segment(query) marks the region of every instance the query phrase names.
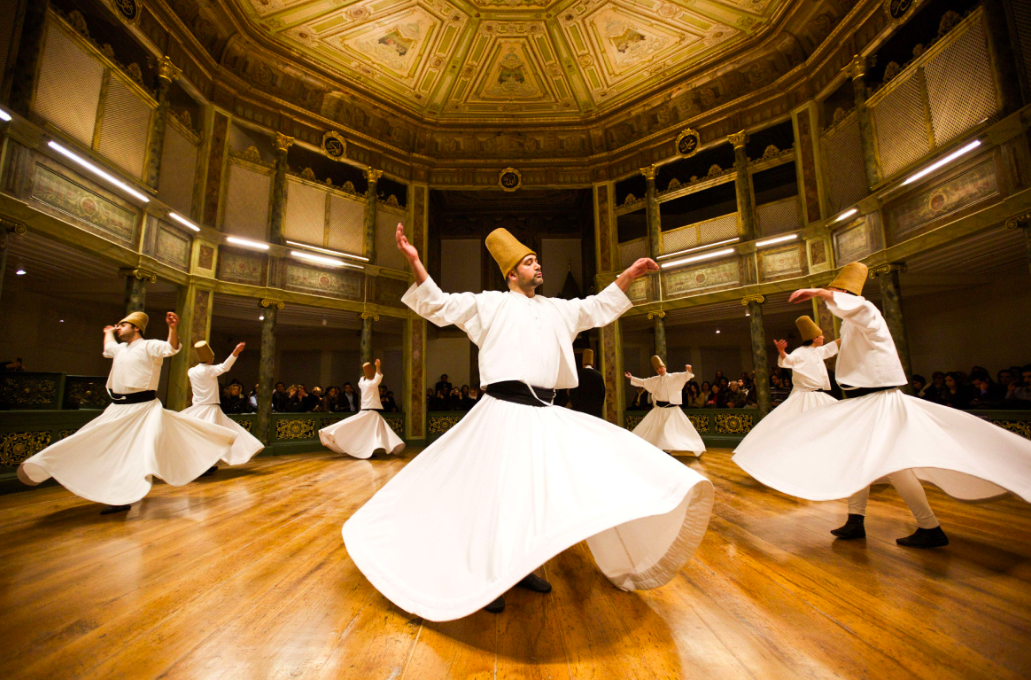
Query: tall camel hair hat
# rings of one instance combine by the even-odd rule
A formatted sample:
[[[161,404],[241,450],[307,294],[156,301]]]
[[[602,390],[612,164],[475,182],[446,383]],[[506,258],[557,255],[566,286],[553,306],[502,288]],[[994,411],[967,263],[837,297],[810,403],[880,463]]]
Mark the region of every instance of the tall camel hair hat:
[[[373,364],[369,362],[364,362],[362,368],[364,375],[367,380],[372,380],[374,377],[376,372],[375,368]]]
[[[486,238],[485,243],[488,250],[496,261],[502,273],[506,277],[527,255],[536,255],[535,252],[520,242],[505,228],[496,228]]]
[[[582,365],[585,367],[594,365],[594,351],[591,349],[585,349],[583,353],[582,360]]]
[[[846,265],[829,285],[832,288],[838,288],[847,291],[856,295],[861,295],[868,276],[869,269],[866,265],[860,262],[853,262]]]
[[[823,332],[810,316],[804,315],[797,318],[795,322],[803,341],[810,341],[824,334]]]
[[[196,351],[199,359],[202,363],[206,363],[214,359],[214,352],[206,341],[199,341],[194,344],[194,348]]]
[[[651,358],[651,364],[656,373],[660,367],[664,367],[666,366],[662,359],[657,355],[653,355]]]
[[[149,322],[149,317],[145,312],[136,311],[129,314],[118,323],[130,323],[138,328],[143,335]]]

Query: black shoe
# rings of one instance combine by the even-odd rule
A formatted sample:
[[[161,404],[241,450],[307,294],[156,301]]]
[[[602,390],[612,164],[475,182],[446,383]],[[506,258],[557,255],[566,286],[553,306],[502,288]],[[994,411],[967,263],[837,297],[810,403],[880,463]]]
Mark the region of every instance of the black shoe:
[[[201,475],[201,477],[205,477],[213,475],[218,469],[217,465],[215,465],[210,468]]]
[[[912,535],[902,538],[896,539],[896,543],[901,546],[924,549],[929,548],[943,547],[948,545],[949,541],[946,535],[940,526],[930,529],[925,529],[919,528]]]
[[[484,610],[491,613],[498,614],[504,611],[505,607],[505,600],[503,596],[499,596],[498,598],[484,608]]]
[[[108,506],[99,513],[102,515],[106,515],[129,511],[131,509],[131,505],[119,505],[115,506]]]
[[[531,573],[515,585],[519,587],[540,593],[550,593],[552,589],[551,584],[542,578],[533,573]]]
[[[865,521],[864,515],[854,514],[849,514],[846,524],[839,528],[831,531],[833,535],[842,540],[850,540],[866,537],[864,520]]]

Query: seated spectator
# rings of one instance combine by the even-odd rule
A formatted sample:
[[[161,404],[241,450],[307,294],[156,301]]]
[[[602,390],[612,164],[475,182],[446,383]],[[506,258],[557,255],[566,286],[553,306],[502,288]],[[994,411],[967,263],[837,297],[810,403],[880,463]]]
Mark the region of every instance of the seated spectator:
[[[1009,385],[1019,376],[1019,372],[1015,374],[1009,369],[1002,369],[997,372],[996,378],[997,382],[1004,392],[1008,390]]]
[[[945,395],[948,390],[945,383],[945,374],[939,370],[932,373],[932,381],[924,389],[921,398],[925,399],[934,403],[944,403]]]
[[[725,379],[723,371],[717,370],[714,377],[713,384],[722,384]]]
[[[436,383],[435,390],[437,392],[442,392],[446,395],[449,395],[453,385],[449,382],[447,374],[442,374],[439,381]]]
[[[461,396],[460,407],[461,411],[469,411],[476,405],[477,401],[475,397],[472,397],[472,389],[467,385],[463,385],[460,391]]]
[[[434,398],[434,410],[439,411],[446,411],[450,410],[448,407],[448,398],[443,390],[438,390]]]
[[[917,374],[913,374],[910,379],[910,387],[914,396],[921,397],[923,392],[926,390],[927,386],[926,379],[921,375]]]
[[[321,410],[322,394],[322,387],[317,385],[312,388],[312,392],[308,394],[303,403],[303,412],[309,413]]]
[[[227,395],[221,398],[221,406],[223,413],[230,414],[239,414],[251,412],[246,397],[243,396],[242,384],[235,382],[230,385],[227,391]]]
[[[946,388],[942,403],[948,406],[959,409],[965,409],[969,408],[971,395],[958,372],[950,372],[945,375],[945,386]]]
[[[387,389],[386,395],[387,401],[394,406],[393,407],[394,412],[401,412],[400,408],[397,404],[394,397],[394,393]]]
[[[336,386],[329,386],[323,399],[322,408],[323,412],[334,413],[342,412],[344,410],[341,401],[341,389]]]
[[[290,386],[287,391],[288,398],[286,405],[285,412],[294,413],[302,412],[303,404],[303,400],[307,395],[303,385],[295,385]]]
[[[379,389],[379,394],[383,413],[384,412],[396,412],[398,411],[396,403],[395,404],[392,396],[388,396],[388,392],[386,386],[380,384]]]
[[[358,412],[360,409],[360,398],[350,382],[345,382],[343,386],[343,391],[341,397],[341,411],[346,412]]]
[[[712,390],[711,383],[707,381],[703,381],[700,388],[700,396],[702,400],[703,408],[705,403],[709,400]]]
[[[453,387],[448,394],[448,411],[461,411],[461,393],[458,387]]]
[[[283,382],[276,382],[272,396],[272,410],[275,412],[285,412],[288,399],[286,388]]]
[[[643,387],[637,387],[637,391],[633,399],[629,408],[635,410],[645,410],[651,407],[652,402],[650,393]]]
[[[257,396],[259,385],[255,385],[248,398],[248,402],[251,412],[256,412],[258,409],[258,401]]]
[[[1023,367],[1021,371],[1021,379],[1012,381],[1007,389],[1006,399],[1008,405],[1020,408],[1031,408],[1031,364]]]
[[[980,409],[1001,408],[1004,404],[1006,393],[998,384],[991,380],[989,375],[987,371],[977,373],[972,380],[974,388],[969,408]]]
[[[771,375],[770,379],[771,385],[771,405],[776,406],[784,402],[790,395],[790,391],[784,387],[784,379],[779,375]]]
[[[427,412],[428,411],[434,410],[435,397],[435,391],[431,388],[427,388],[425,399]]]
[[[728,388],[723,406],[726,408],[743,408],[747,397],[741,389],[741,381],[729,381]]]
[[[706,401],[705,408],[720,408],[721,397],[720,394],[722,389],[718,383],[712,385],[708,400]]]
[[[693,381],[688,384],[687,399],[683,401],[686,408],[703,408],[705,404],[705,400],[697,383]]]
[[[745,399],[744,408],[758,408],[757,397],[757,390],[751,390],[747,394]]]

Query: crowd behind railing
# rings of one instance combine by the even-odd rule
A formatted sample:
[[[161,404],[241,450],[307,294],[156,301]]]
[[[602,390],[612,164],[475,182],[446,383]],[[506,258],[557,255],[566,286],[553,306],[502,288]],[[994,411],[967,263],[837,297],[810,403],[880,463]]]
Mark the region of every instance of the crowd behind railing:
[[[293,384],[288,386],[282,382],[276,382],[272,395],[272,411],[279,413],[353,412],[361,411],[361,397],[359,389],[349,382],[345,382],[342,387],[332,386],[324,389],[319,385],[313,386],[309,391],[304,383]],[[229,414],[240,414],[256,412],[258,407],[257,384],[249,393],[245,393],[245,387],[236,379],[221,389],[221,407],[223,412]],[[378,388],[383,412],[401,412],[393,393],[387,386],[381,384]]]

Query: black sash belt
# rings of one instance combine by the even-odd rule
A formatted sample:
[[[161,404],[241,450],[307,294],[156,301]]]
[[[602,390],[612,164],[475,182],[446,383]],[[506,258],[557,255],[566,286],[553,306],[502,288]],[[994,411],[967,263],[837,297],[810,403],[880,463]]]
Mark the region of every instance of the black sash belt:
[[[157,399],[156,390],[149,390],[134,393],[124,394],[113,393],[109,391],[109,395],[111,396],[113,403],[123,405],[149,402]]]
[[[654,403],[655,406],[661,408],[678,408],[681,406],[677,404],[673,404],[669,402],[656,400]]]
[[[879,392],[899,389],[900,386],[867,387],[854,388],[842,386],[844,393],[847,398],[856,398]]]
[[[362,408],[361,411],[370,411],[379,412],[383,410],[382,408],[377,409],[369,408]]]
[[[488,385],[485,389],[485,393],[497,399],[523,405],[538,407],[543,407],[552,405],[557,390],[533,386],[532,391],[528,385],[519,381],[503,381]]]

